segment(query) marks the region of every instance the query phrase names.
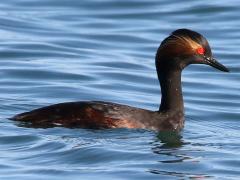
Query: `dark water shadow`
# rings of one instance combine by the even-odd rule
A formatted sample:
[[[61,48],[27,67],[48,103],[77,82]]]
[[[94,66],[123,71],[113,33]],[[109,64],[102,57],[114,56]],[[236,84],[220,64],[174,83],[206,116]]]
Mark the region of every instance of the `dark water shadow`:
[[[180,132],[172,131],[162,131],[157,134],[157,140],[161,142],[162,143],[161,148],[180,148],[183,144],[184,146],[184,140],[183,142],[182,136]]]
[[[169,177],[175,178],[186,179],[184,178],[196,179],[200,178],[203,179],[207,178],[211,178],[214,177],[207,174],[195,172],[190,169],[192,168],[186,168],[186,164],[188,164],[192,162],[196,163],[196,161],[194,161],[194,157],[187,153],[186,149],[186,145],[192,144],[190,142],[186,142],[183,137],[182,132],[170,131],[165,131],[157,133],[155,140],[151,143],[152,149],[151,149],[153,153],[159,155],[158,163],[155,168],[150,168],[146,171],[152,174]]]

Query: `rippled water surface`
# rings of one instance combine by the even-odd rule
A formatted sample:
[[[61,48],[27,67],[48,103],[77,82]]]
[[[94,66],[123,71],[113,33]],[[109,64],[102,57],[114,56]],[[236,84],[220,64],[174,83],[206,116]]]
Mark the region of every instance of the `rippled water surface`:
[[[226,1],[220,0],[206,1],[131,0],[60,0],[9,0],[0,2],[0,106],[1,110],[0,153],[0,178],[9,180],[16,179],[95,179],[183,179],[187,178],[206,179],[240,179],[240,174],[240,71],[240,2],[232,0]],[[99,100],[116,102],[153,110],[157,110],[160,102],[160,92],[154,64],[154,58],[156,50],[160,43],[171,31],[183,27],[193,29],[203,34],[208,38],[216,58],[231,69],[231,73],[224,73],[207,66],[193,65],[185,70],[182,77],[186,112],[186,122],[184,130],[178,135],[141,130],[130,130],[124,129],[102,130],[69,129],[60,127],[44,129],[28,128],[20,124],[6,119],[18,113],[47,105],[66,101],[89,100]]]

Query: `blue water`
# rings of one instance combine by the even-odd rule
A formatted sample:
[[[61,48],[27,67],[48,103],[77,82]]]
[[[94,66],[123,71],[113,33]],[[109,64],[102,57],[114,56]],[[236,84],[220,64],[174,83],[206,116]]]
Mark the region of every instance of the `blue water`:
[[[1,124],[0,139],[0,179],[8,180],[19,179],[29,180],[48,179],[162,179],[240,179],[240,61],[240,2],[233,0],[226,1],[220,0],[173,1],[165,0],[80,0],[9,0],[0,2],[0,111]],[[15,114],[51,104],[68,101],[87,100],[94,100],[111,101],[153,110],[158,109],[160,101],[159,87],[155,70],[154,61],[155,52],[160,43],[172,30],[185,27],[198,31],[207,37],[217,59],[231,69],[231,73],[224,73],[203,65],[192,65],[185,70],[182,77],[186,114],[186,126],[180,135],[165,134],[144,130],[112,129],[106,130],[69,129],[60,127],[44,129],[29,128],[7,119]]]

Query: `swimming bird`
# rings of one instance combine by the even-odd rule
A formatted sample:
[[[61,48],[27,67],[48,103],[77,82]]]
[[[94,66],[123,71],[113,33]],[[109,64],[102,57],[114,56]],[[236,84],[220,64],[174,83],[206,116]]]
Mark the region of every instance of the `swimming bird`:
[[[181,71],[187,66],[191,64],[206,64],[225,72],[230,72],[227,68],[214,59],[208,42],[206,38],[197,32],[187,29],[179,29],[172,32],[169,36],[164,39],[157,50],[155,60],[156,68],[161,90],[161,103],[159,109],[155,111],[148,110],[115,103],[98,101],[89,101],[69,102],[51,105],[19,114],[11,118],[13,120],[27,122],[38,127],[43,127],[62,126],[72,128],[92,128],[96,129],[109,128],[138,128],[149,129],[159,131],[180,131],[184,126],[184,106],[181,82]]]

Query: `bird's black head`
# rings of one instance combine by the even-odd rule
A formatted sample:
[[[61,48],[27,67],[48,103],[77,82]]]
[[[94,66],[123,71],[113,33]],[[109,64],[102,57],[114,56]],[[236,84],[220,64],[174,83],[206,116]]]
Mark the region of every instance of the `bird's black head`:
[[[179,29],[173,32],[172,32],[170,36],[163,40],[157,52],[156,57],[156,65],[158,70],[163,71],[171,69],[175,70],[180,70],[184,69],[187,65],[192,64],[206,64],[211,66],[222,71],[229,72],[229,70],[223,65],[218,62],[214,59],[208,42],[205,37],[198,33],[194,31],[186,29]]]

